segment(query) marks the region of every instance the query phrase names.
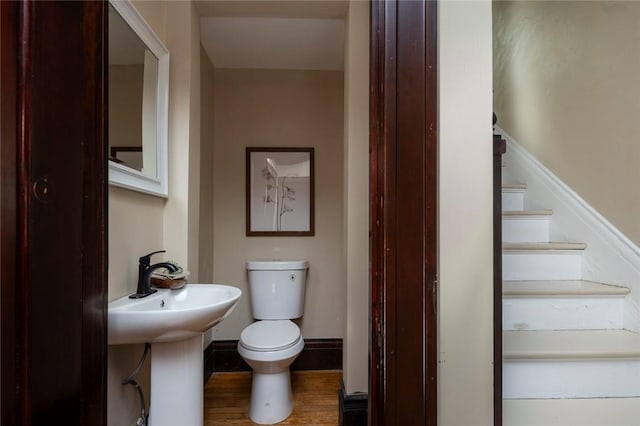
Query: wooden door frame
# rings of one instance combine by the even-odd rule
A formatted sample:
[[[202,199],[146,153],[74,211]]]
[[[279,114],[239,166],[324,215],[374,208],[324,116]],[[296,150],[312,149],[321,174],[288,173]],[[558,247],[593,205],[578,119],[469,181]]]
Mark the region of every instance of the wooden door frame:
[[[371,61],[371,302],[371,342],[370,425],[395,424],[410,418],[409,424],[435,425],[437,421],[437,257],[437,167],[437,53],[437,2],[404,2],[388,0],[372,2]],[[26,161],[30,159],[29,134],[13,135],[19,122],[29,119],[25,103],[16,98],[24,96],[30,88],[23,85],[15,93],[5,92],[5,86],[15,85],[5,64],[17,61],[18,48],[6,50],[6,44],[14,43],[11,27],[17,8],[14,3],[2,2],[2,122],[2,165],[9,164],[13,154],[22,159],[22,167],[3,169],[2,193],[2,271],[2,362],[14,362],[16,353],[29,350],[27,297],[32,289],[28,273],[29,256],[27,219],[29,213],[32,181]],[[82,387],[87,393],[82,418],[93,424],[104,424],[106,420],[106,184],[106,153],[103,139],[101,145],[87,143],[84,153],[94,173],[85,175],[83,214],[97,213],[95,220],[86,224],[83,232],[87,258],[79,267],[84,278],[82,315],[88,326],[83,330]],[[29,364],[11,370],[16,376],[2,372],[2,420],[30,419]],[[95,127],[85,129],[89,140],[104,138],[104,123],[97,120]],[[29,35],[29,14],[35,3],[25,3],[22,10],[23,36]],[[91,115],[100,112],[105,100],[96,98],[85,106]],[[89,89],[96,93],[103,89],[101,69],[91,69],[96,86]],[[9,112],[15,101],[22,106],[20,119]],[[30,66],[27,55],[21,69]],[[18,231],[10,236],[11,224]],[[11,300],[18,300],[12,308]]]
[[[371,3],[370,197],[371,219],[371,284],[369,425],[411,424],[435,426],[437,422],[437,1],[380,0]]]
[[[503,377],[502,314],[502,157],[506,152],[506,140],[499,135],[494,134],[493,139],[493,249],[494,256],[493,271],[494,278],[493,287],[493,367],[494,395],[493,401],[494,426],[502,426],[502,397]],[[493,126],[496,124],[496,117],[494,112]]]
[[[17,131],[18,127],[17,106],[18,20],[18,2],[1,2],[0,3],[0,139],[0,292],[0,334],[2,341],[0,348],[0,380],[2,385],[0,389],[0,424],[13,425],[18,424],[18,395],[16,391],[19,377],[15,350],[20,333],[16,328],[19,323],[16,319],[17,285],[18,271],[17,264],[18,228],[17,201]]]
[[[83,1],[64,3],[25,1],[21,2],[0,2],[1,36],[0,164],[2,168],[0,178],[0,264],[1,320],[0,422],[7,425],[61,423],[106,425],[107,273],[106,264],[107,172],[104,75],[106,5],[101,2]]]

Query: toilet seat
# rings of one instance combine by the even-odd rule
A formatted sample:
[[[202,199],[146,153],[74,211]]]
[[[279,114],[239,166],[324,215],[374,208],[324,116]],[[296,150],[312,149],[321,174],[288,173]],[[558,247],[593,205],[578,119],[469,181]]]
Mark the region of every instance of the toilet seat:
[[[259,352],[268,352],[284,350],[288,349],[296,345],[300,341],[301,337],[300,329],[291,320],[266,320],[256,322],[246,327],[241,333],[239,342],[241,346],[248,350]]]

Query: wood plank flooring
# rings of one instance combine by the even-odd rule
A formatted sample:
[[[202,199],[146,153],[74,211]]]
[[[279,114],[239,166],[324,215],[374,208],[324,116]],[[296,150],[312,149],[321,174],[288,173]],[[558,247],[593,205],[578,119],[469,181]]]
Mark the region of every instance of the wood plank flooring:
[[[296,425],[333,426],[338,425],[338,393],[342,373],[338,371],[293,371],[291,376],[295,405],[292,415],[279,424],[284,425]],[[205,386],[204,405],[204,426],[233,425],[255,425],[247,416],[250,396],[251,382],[251,372],[234,372],[232,373],[214,373]]]

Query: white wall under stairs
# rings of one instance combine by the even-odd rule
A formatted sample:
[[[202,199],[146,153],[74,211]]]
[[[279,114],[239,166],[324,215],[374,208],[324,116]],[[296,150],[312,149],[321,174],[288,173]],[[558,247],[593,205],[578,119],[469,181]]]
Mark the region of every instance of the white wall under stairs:
[[[607,423],[574,422],[561,416],[556,418],[544,408],[546,402],[560,413],[563,409],[558,400],[578,406],[573,401],[596,401],[593,406],[600,406],[607,401],[620,405],[620,397],[630,401],[640,397],[640,343],[638,306],[640,287],[640,250],[611,230],[612,226],[591,211],[574,211],[585,208],[568,188],[507,136],[508,142],[503,185],[503,374],[504,422],[505,426],[531,424],[548,425],[599,424],[606,425],[629,424],[612,416]],[[538,422],[531,415],[532,407],[542,407]],[[523,421],[518,414],[527,412],[529,420]]]

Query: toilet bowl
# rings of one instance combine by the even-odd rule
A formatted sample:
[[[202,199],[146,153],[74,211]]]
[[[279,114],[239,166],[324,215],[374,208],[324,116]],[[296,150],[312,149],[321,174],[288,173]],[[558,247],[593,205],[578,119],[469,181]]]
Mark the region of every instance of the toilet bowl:
[[[291,319],[302,317],[308,263],[304,261],[280,261],[247,261],[251,305],[253,316],[257,321],[249,325],[242,331],[237,348],[238,352],[253,370],[249,417],[256,424],[274,424],[285,420],[292,412],[294,404],[290,380],[289,367],[304,348],[304,341],[299,328]]]
[[[260,321],[252,324],[243,330],[238,346],[238,352],[253,370],[251,397],[249,416],[253,422],[260,424],[274,424],[286,419],[292,412],[294,404],[290,381],[289,367],[303,349],[304,343],[298,327],[292,322],[288,320]]]

